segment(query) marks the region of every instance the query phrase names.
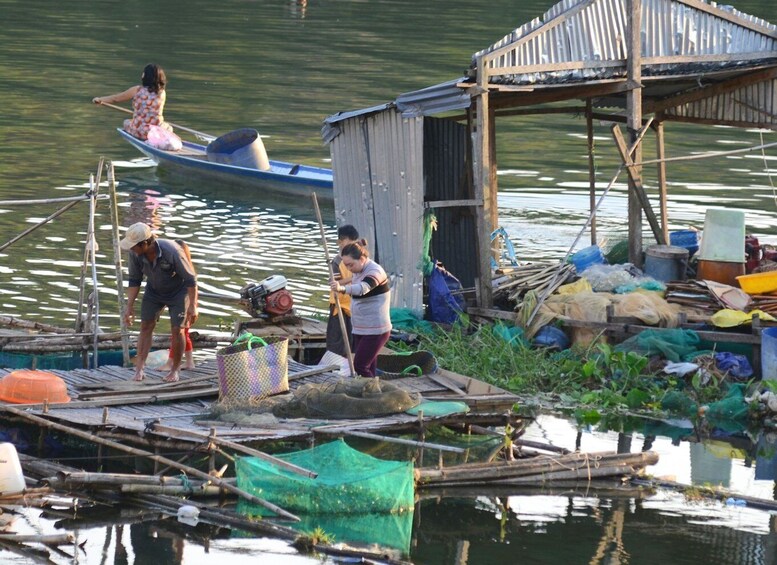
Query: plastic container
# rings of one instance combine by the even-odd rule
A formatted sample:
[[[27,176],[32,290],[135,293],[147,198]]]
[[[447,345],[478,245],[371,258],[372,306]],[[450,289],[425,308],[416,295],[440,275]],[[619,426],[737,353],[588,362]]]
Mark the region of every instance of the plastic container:
[[[51,404],[69,402],[70,398],[67,393],[66,383],[57,375],[45,371],[20,369],[13,371],[0,379],[0,401],[18,404],[34,404],[46,402]]]
[[[751,295],[758,295],[771,293],[777,291],[777,271],[770,271],[760,273],[748,274],[736,277],[737,280],[742,290]]]
[[[745,217],[744,212],[732,210],[708,209],[705,215],[705,224],[698,257],[700,260],[739,263],[745,263]]]
[[[19,458],[15,446],[11,443],[0,443],[0,493],[4,494],[17,493],[24,490],[26,486]]]
[[[687,249],[690,257],[699,250],[699,244],[698,233],[696,230],[687,230],[678,230],[670,232],[670,245]]]
[[[761,362],[762,380],[773,380],[777,379],[777,327],[771,327],[762,330],[761,337]]]
[[[745,264],[721,261],[709,261],[699,259],[697,266],[697,280],[710,280],[735,287],[738,285],[737,278],[745,274]]]
[[[206,153],[209,161],[224,164],[268,171],[271,167],[263,143],[259,134],[256,130],[249,128],[243,128],[225,134],[212,141],[206,148]]]
[[[685,280],[685,275],[689,256],[689,252],[686,248],[668,245],[654,245],[646,249],[645,256],[644,270],[645,274],[657,280],[665,282],[679,280]]]
[[[570,259],[574,266],[578,274],[582,273],[588,267],[595,264],[603,264],[606,262],[603,254],[598,245],[592,245],[581,250],[572,255]]]

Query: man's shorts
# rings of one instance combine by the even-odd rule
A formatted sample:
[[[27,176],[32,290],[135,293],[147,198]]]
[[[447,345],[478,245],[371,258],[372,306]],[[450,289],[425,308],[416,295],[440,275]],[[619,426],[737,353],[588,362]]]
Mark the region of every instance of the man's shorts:
[[[163,309],[168,306],[170,317],[170,322],[172,327],[189,327],[184,324],[190,301],[187,287],[182,288],[171,300],[163,300],[146,286],[141,305],[141,322],[150,321],[157,321]]]

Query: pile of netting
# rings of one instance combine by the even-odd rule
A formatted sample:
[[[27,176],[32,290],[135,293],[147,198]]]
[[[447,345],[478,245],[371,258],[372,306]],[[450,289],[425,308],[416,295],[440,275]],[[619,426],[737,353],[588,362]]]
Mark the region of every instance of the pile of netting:
[[[382,381],[378,378],[371,379],[358,377],[340,379],[323,383],[313,383],[300,386],[290,394],[238,403],[218,403],[214,404],[208,417],[243,425],[271,425],[270,418],[325,418],[330,419],[379,417],[403,412],[420,404],[422,400],[421,394],[406,391],[391,383]]]

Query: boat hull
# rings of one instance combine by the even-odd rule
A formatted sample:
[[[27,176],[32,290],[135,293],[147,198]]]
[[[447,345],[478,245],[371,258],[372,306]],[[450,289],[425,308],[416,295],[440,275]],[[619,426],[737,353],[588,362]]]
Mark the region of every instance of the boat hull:
[[[308,166],[279,161],[270,160],[271,169],[267,171],[207,161],[206,146],[184,141],[182,151],[166,151],[158,149],[118,128],[119,134],[140,152],[160,166],[188,177],[194,177],[227,184],[253,187],[286,195],[308,195],[315,191],[319,198],[333,200],[333,181],[331,169]]]

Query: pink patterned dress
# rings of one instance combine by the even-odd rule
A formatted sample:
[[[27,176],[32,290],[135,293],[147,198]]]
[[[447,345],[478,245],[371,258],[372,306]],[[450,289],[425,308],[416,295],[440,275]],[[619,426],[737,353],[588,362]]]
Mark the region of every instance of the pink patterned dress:
[[[140,140],[147,140],[150,125],[159,125],[167,129],[171,129],[168,125],[164,123],[163,110],[166,98],[166,94],[164,90],[157,93],[149,91],[146,87],[141,86],[132,99],[133,109],[133,117],[124,121],[124,130]]]

